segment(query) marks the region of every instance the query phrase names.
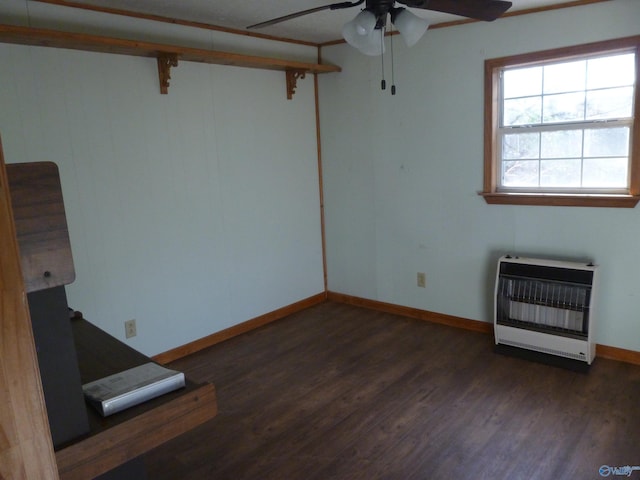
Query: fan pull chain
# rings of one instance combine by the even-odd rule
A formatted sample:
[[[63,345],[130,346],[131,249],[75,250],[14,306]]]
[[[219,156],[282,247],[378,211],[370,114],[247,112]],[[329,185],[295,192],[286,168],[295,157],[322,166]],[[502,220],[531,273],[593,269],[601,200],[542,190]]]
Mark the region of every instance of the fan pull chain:
[[[381,59],[382,75],[381,86],[381,90],[385,90],[386,88],[385,72],[384,67],[384,28],[380,28],[381,33],[380,37],[381,39]]]
[[[396,94],[396,89],[394,77],[394,59],[393,38],[393,31],[390,36],[391,61],[391,94],[394,95]]]

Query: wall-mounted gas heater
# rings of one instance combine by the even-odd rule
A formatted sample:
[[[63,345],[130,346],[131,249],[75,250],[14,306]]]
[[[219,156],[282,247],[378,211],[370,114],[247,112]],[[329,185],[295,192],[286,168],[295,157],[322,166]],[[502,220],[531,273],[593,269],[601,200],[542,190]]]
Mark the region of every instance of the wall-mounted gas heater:
[[[505,345],[563,357],[591,364],[595,356],[595,343],[593,339],[593,304],[597,267],[591,263],[585,264],[579,263],[507,256],[499,258],[495,291],[495,313],[494,328],[496,345]]]

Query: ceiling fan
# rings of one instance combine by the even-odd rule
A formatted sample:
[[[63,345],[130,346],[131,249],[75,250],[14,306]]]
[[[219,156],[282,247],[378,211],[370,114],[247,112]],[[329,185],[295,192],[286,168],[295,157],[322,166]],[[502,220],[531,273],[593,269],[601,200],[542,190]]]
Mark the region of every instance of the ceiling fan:
[[[512,1],[496,0],[396,0],[358,0],[351,2],[339,2],[300,11],[249,26],[248,29],[258,29],[324,10],[333,10],[344,9],[358,6],[366,2],[365,7],[354,19],[346,24],[343,29],[343,35],[346,41],[367,55],[378,55],[382,53],[384,47],[374,34],[376,30],[383,32],[386,26],[387,15],[391,15],[391,20],[409,46],[415,44],[425,32],[429,25],[427,21],[415,15],[402,7],[395,7],[396,2],[408,7],[441,12],[484,21],[493,21],[507,11],[512,5]]]

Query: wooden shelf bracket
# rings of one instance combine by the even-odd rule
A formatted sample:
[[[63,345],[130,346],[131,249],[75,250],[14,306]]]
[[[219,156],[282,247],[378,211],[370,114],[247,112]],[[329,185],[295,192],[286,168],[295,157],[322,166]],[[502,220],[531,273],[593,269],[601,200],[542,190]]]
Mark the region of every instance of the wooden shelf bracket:
[[[287,99],[290,100],[293,98],[297,84],[297,79],[304,79],[306,74],[306,70],[298,69],[285,69],[286,77]]]
[[[158,69],[160,88],[160,94],[168,94],[169,81],[171,77],[170,72],[171,67],[177,67],[178,63],[178,59],[177,54],[173,53],[160,53],[157,58]]]

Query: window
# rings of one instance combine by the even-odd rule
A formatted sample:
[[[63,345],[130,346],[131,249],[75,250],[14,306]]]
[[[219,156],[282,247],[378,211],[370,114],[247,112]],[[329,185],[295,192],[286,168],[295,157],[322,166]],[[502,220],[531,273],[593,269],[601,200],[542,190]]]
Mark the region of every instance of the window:
[[[636,86],[640,61],[640,36],[485,61],[485,175],[483,196],[488,203],[585,206],[632,207],[640,200],[640,120],[635,122],[634,114],[640,111],[640,94]]]

